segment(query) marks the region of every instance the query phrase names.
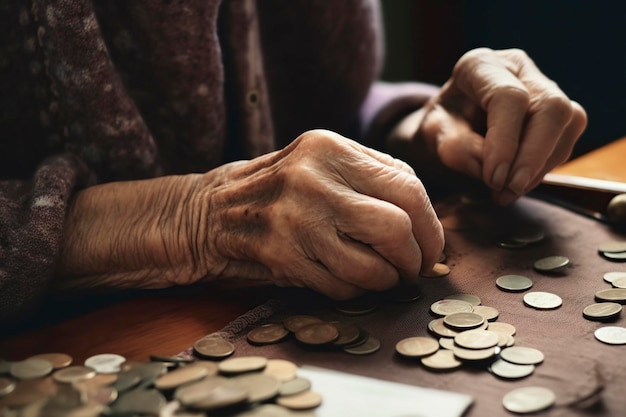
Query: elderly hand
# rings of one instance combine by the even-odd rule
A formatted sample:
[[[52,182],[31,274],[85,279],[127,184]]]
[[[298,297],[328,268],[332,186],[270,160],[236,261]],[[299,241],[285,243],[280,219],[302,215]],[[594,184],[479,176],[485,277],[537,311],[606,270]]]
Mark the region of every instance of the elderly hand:
[[[425,141],[429,149],[437,154],[442,163],[452,169],[482,180],[493,190],[495,202],[503,205],[508,204],[537,186],[547,172],[568,159],[576,142],[586,127],[587,121],[586,113],[579,104],[569,99],[554,82],[547,78],[523,51],[516,49],[497,51],[481,48],[466,53],[456,64],[452,76],[437,95],[424,107],[417,139]]]

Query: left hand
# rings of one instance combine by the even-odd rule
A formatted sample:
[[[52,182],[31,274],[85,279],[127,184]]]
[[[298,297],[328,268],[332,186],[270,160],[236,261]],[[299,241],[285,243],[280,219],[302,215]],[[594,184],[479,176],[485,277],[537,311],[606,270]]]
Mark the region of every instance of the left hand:
[[[568,159],[576,142],[586,127],[588,119],[583,108],[565,95],[557,85],[543,74],[525,52],[515,49],[496,51],[481,47],[466,53],[456,64],[452,76],[425,107],[417,137],[436,153],[443,164],[452,169],[482,180],[493,190],[495,202],[504,205],[509,204],[538,185],[545,174]]]

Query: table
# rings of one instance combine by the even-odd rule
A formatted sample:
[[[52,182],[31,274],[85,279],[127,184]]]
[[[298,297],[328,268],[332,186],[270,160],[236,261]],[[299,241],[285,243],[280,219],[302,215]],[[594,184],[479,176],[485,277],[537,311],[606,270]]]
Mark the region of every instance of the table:
[[[42,352],[65,352],[80,362],[92,355],[105,352],[113,352],[123,355],[129,360],[146,360],[150,354],[174,355],[189,347],[198,339],[223,327],[232,320],[272,296],[272,289],[242,291],[198,286],[198,287],[127,294],[120,297],[96,297],[97,302],[85,301],[87,305],[68,309],[50,317],[41,311],[26,325],[14,328],[0,338],[0,359],[17,360]],[[626,169],[621,156],[626,154],[626,138],[622,138],[608,146],[576,159],[555,170],[559,174],[584,176],[609,180],[626,180]],[[51,304],[57,308],[64,307],[65,300]]]

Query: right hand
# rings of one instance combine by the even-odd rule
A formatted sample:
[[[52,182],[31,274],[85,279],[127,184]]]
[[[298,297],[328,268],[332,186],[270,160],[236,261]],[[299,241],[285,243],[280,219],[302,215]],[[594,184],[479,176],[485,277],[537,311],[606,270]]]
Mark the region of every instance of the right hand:
[[[195,271],[201,275],[191,280],[223,277],[266,280],[280,286],[308,287],[336,299],[345,299],[359,295],[365,290],[382,290],[392,287],[401,279],[414,279],[423,271],[430,271],[443,250],[444,243],[443,230],[424,188],[412,169],[405,163],[329,131],[317,130],[304,133],[285,149],[251,160],[228,164],[200,177],[189,216]]]

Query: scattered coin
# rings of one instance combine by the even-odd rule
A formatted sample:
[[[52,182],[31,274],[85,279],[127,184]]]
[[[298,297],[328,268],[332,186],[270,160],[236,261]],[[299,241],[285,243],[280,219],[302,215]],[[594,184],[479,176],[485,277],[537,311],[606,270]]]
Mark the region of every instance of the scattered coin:
[[[229,356],[234,352],[235,348],[231,342],[219,337],[209,337],[200,339],[194,343],[193,349],[195,354],[203,358],[216,359],[221,359]]]
[[[469,349],[458,346],[454,346],[452,350],[456,358],[467,361],[479,361],[489,359],[497,355],[499,348],[495,347],[484,349]]]
[[[306,315],[294,315],[296,316],[291,316],[284,320],[283,324],[286,329],[293,333],[297,332],[300,328],[310,324],[319,323],[324,322],[319,318],[314,316]]]
[[[260,345],[276,343],[283,340],[290,332],[285,328],[283,324],[277,323],[273,323],[271,324],[266,324],[255,328],[248,332],[247,336],[247,340],[251,343]]]
[[[118,373],[121,369],[121,365],[127,360],[123,356],[116,354],[106,353],[92,356],[86,359],[84,363],[85,367],[90,367],[94,369],[99,373]]]
[[[596,339],[604,343],[614,345],[621,345],[626,344],[626,328],[617,326],[606,326],[597,329],[594,333]]]
[[[490,372],[502,378],[509,379],[516,379],[523,378],[533,373],[535,369],[535,365],[530,364],[528,365],[520,365],[511,363],[502,359],[498,359],[493,363],[488,368]]]
[[[435,263],[432,270],[428,272],[422,272],[420,275],[423,277],[441,277],[446,276],[450,273],[450,269],[446,264],[440,263]]]
[[[504,408],[511,412],[522,414],[533,413],[547,409],[554,405],[556,397],[553,391],[543,387],[523,387],[512,390],[503,397],[503,404]]]
[[[595,298],[600,301],[612,302],[616,302],[622,304],[626,303],[626,289],[618,288],[609,288],[611,289],[606,289],[595,292]]]
[[[433,333],[439,336],[444,337],[452,338],[456,336],[459,332],[448,327],[444,323],[443,318],[433,320],[428,323],[428,329]]]
[[[626,252],[603,252],[602,255],[607,259],[621,262],[626,261]]]
[[[26,359],[26,360],[13,363],[10,369],[11,375],[19,379],[30,379],[43,377],[49,374],[53,369],[51,362],[45,359]]]
[[[620,277],[613,280],[612,283],[613,287],[618,288],[626,288],[626,276],[622,277]]]
[[[603,275],[603,279],[607,282],[612,283],[615,279],[619,278],[626,277],[626,270],[625,272],[617,271],[610,271],[612,272],[607,272]]]
[[[133,415],[137,414],[144,415],[158,415],[160,409],[166,405],[166,399],[158,390],[154,389],[138,390],[130,391],[123,396],[122,396],[113,404],[111,408],[114,414],[123,415]]]
[[[464,301],[469,303],[473,306],[477,306],[481,304],[481,300],[478,296],[471,294],[465,294],[461,293],[459,294],[454,294],[444,297],[444,299],[451,300],[459,300]]]
[[[451,328],[455,330],[464,330],[473,329],[481,326],[485,321],[484,317],[480,315],[473,312],[461,312],[457,313],[453,313],[445,316],[443,319],[444,324]]]
[[[58,369],[63,368],[68,366],[72,363],[73,359],[72,357],[66,354],[62,353],[45,353],[41,354],[35,355],[27,359],[44,359],[49,361],[52,365],[54,369]]]
[[[269,359],[266,366],[263,371],[264,374],[270,375],[277,379],[280,382],[287,382],[297,377],[297,365],[290,361],[285,360],[281,359]]]
[[[620,304],[612,302],[602,302],[589,305],[583,309],[583,315],[586,319],[593,320],[605,320],[613,318],[619,315],[622,311],[622,307]]]
[[[422,357],[430,355],[439,350],[439,343],[438,341],[428,337],[410,337],[400,340],[395,347],[397,352],[401,355],[407,357]]]
[[[218,366],[219,371],[226,374],[235,374],[263,370],[269,362],[267,358],[260,356],[241,356],[243,357],[238,357],[226,359],[219,363]]]
[[[339,335],[339,331],[333,324],[321,322],[323,323],[313,323],[300,328],[295,334],[296,339],[300,342],[309,345],[322,345],[331,343],[338,339]]]
[[[537,349],[531,348],[529,347],[515,346],[504,348],[500,353],[500,358],[514,364],[521,365],[536,365],[544,361],[544,354]]]
[[[510,236],[506,236],[501,238],[496,242],[498,246],[499,246],[506,249],[520,249],[525,247],[528,246],[528,243],[516,241]]]
[[[333,321],[329,323],[336,327],[339,333],[339,337],[333,342],[334,345],[339,346],[345,346],[351,344],[355,342],[359,339],[361,332],[359,327],[351,323],[339,321]]]
[[[296,377],[296,378],[282,383],[279,388],[279,395],[283,396],[287,396],[297,394],[309,390],[311,387],[311,383],[308,379],[300,377]]]
[[[381,345],[380,341],[376,338],[369,336],[366,342],[358,346],[352,347],[344,347],[343,349],[344,351],[353,355],[365,355],[374,353],[379,350]]]
[[[274,376],[262,373],[248,373],[236,376],[231,380],[248,391],[248,395],[247,402],[252,403],[266,401],[278,395],[280,383]]]
[[[499,316],[499,312],[496,308],[488,306],[479,305],[473,307],[473,312],[480,315],[487,321],[492,321],[496,320]]]
[[[454,339],[455,344],[463,348],[479,350],[495,347],[498,343],[499,339],[498,334],[487,330],[470,330],[458,334]]]
[[[499,332],[507,334],[513,337],[516,333],[516,328],[512,325],[508,323],[502,322],[490,322],[487,328],[487,330]]]
[[[209,377],[197,382],[181,386],[176,389],[174,393],[174,398],[179,401],[182,405],[186,407],[190,406],[205,399],[208,393],[210,393],[217,388],[221,386],[233,385],[232,380],[221,376],[212,376],[214,377]],[[244,399],[238,399],[237,403],[245,401],[247,398],[247,391]]]
[[[336,310],[342,313],[350,315],[360,315],[367,314],[377,309],[379,304],[377,299],[370,295],[366,294],[366,295],[349,300],[337,301],[334,306]]]
[[[95,369],[89,367],[79,366],[70,366],[56,371],[53,375],[54,380],[61,383],[66,383],[70,384],[78,382],[87,379],[95,377],[96,373]]]
[[[448,370],[455,369],[462,366],[462,362],[457,359],[454,354],[452,350],[448,350],[442,349],[431,355],[426,357],[421,357],[421,363],[426,367],[435,370]]]
[[[201,379],[208,375],[208,371],[206,368],[199,366],[188,366],[184,367],[178,368],[159,377],[155,382],[155,387],[160,390],[170,390],[182,385],[196,381]]]
[[[503,275],[496,279],[496,283],[497,287],[505,291],[518,292],[527,290],[531,288],[533,284],[532,280],[527,277],[519,275]]]
[[[545,239],[545,234],[543,230],[537,225],[524,225],[524,227],[520,227],[515,230],[510,234],[510,238],[514,241],[527,244],[532,244],[537,243]]]
[[[539,271],[544,272],[556,272],[561,270],[570,264],[569,258],[562,256],[550,256],[538,260],[533,264],[534,268]]]
[[[602,253],[615,253],[626,252],[626,240],[621,241],[615,240],[606,241],[601,243],[598,247],[598,251]]]
[[[450,314],[462,312],[473,312],[473,305],[465,301],[457,300],[440,300],[433,303],[430,308],[431,312],[438,316],[446,316]]]
[[[441,348],[449,350],[453,350],[452,349],[454,345],[454,338],[440,337],[438,341]]]
[[[525,294],[523,298],[525,304],[531,307],[538,309],[556,309],[562,305],[562,299],[557,295],[552,293],[546,292],[530,292]]]
[[[322,396],[318,393],[314,391],[309,390],[301,393],[283,397],[279,397],[276,401],[279,405],[295,410],[302,410],[314,408],[319,406],[322,402]]]

